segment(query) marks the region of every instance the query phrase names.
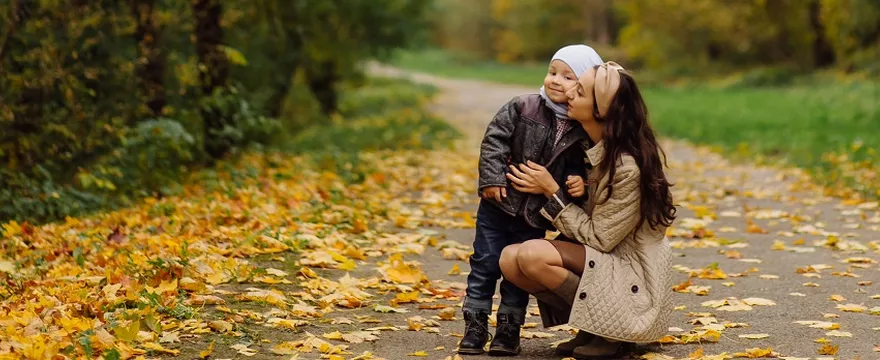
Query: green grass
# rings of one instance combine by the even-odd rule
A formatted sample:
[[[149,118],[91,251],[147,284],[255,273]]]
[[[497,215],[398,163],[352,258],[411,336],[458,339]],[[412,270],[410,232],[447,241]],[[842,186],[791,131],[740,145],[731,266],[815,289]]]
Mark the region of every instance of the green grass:
[[[362,151],[379,150],[431,149],[450,145],[452,140],[459,136],[458,131],[442,119],[429,114],[423,107],[435,92],[435,88],[403,80],[372,78],[362,87],[344,92],[340,104],[340,115],[324,123],[312,126],[298,133],[283,148],[288,151],[313,154],[339,152],[357,153]]]
[[[355,183],[362,181],[374,170],[361,158],[362,152],[383,150],[404,151],[444,148],[451,146],[460,133],[447,122],[427,112],[423,107],[436,92],[436,88],[403,80],[394,79],[370,78],[364,86],[344,92],[340,104],[340,115],[299,132],[282,148],[293,153],[305,155],[317,168],[337,173],[347,181]]]
[[[756,82],[755,73],[767,79],[766,69],[717,81],[706,82],[690,81],[688,86],[665,87],[655,80],[643,85],[642,90],[648,104],[652,122],[661,136],[684,139],[696,143],[714,146],[730,154],[745,155],[755,158],[768,158],[809,169],[833,182],[846,178],[849,174],[835,174],[837,164],[822,159],[824,153],[848,153],[850,162],[866,161],[875,168],[880,168],[880,163],[874,155],[880,148],[880,85],[875,81],[837,81],[828,76],[816,75],[797,78],[786,78],[789,83],[798,85],[759,87],[744,85]],[[545,67],[536,65],[502,65],[489,62],[460,61],[453,56],[437,51],[401,53],[392,64],[400,67],[451,77],[466,78],[538,87],[541,83]],[[863,192],[874,193],[879,190],[849,179],[849,185],[861,185]]]

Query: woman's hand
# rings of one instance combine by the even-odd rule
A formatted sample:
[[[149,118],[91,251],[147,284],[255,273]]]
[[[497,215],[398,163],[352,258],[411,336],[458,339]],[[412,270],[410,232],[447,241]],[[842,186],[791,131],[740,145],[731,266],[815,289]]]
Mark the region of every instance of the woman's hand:
[[[519,191],[535,194],[544,194],[549,197],[553,195],[560,188],[549,172],[542,166],[529,160],[526,164],[521,164],[517,167],[512,165],[510,166],[511,172],[507,174],[507,178],[511,181],[514,188]]]

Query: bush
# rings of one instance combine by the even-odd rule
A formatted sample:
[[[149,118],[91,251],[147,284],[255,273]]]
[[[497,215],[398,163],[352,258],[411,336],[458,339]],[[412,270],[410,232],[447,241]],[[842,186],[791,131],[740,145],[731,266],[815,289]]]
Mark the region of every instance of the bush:
[[[282,127],[276,119],[271,119],[259,114],[241,94],[236,87],[229,87],[224,89],[215,91],[211,96],[206,97],[202,100],[201,107],[203,114],[213,118],[205,121],[220,121],[222,126],[212,127],[205,136],[206,149],[214,148],[229,149],[246,147],[253,144],[268,144]]]
[[[303,153],[354,152],[391,149],[398,150],[442,147],[449,144],[451,140],[458,136],[458,132],[443,120],[427,113],[421,108],[436,90],[432,87],[401,80],[371,79],[365,87],[345,93],[340,105],[342,116],[333,119],[327,123],[313,126],[297,134],[284,148],[292,152]]]
[[[423,106],[435,92],[435,88],[406,81],[374,78],[367,81],[368,86],[345,92],[340,105],[342,115],[326,123],[312,126],[298,134],[282,148],[298,154],[304,154],[321,169],[337,173],[349,182],[361,182],[372,170],[364,166],[360,156],[364,151],[431,149],[449,146],[452,140],[459,136],[458,131],[441,119],[424,111]]]
[[[114,164],[122,173],[125,179],[130,180],[141,185],[143,193],[147,194],[153,191],[159,191],[165,185],[175,183],[180,177],[186,166],[194,160],[196,151],[194,138],[184,128],[179,122],[170,119],[160,118],[142,122],[134,128],[133,135],[123,140],[122,153],[115,159]]]

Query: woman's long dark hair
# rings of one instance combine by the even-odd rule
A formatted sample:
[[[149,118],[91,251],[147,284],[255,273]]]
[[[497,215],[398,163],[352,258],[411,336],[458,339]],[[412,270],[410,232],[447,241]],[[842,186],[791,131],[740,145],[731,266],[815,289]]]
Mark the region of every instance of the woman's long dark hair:
[[[603,174],[607,172],[610,180],[615,176],[617,161],[623,153],[631,155],[635,160],[640,170],[640,180],[641,198],[640,202],[641,218],[636,228],[640,228],[646,220],[651,228],[656,230],[658,226],[669,227],[675,218],[676,209],[672,202],[670,191],[671,184],[667,181],[663,168],[666,158],[666,154],[659,145],[655,133],[648,120],[648,111],[635,80],[628,74],[621,71],[618,91],[605,117],[601,118],[595,105],[593,111],[594,117],[603,129],[603,139],[605,150],[605,160],[600,165],[598,170]],[[608,199],[613,191],[613,181],[608,184]]]

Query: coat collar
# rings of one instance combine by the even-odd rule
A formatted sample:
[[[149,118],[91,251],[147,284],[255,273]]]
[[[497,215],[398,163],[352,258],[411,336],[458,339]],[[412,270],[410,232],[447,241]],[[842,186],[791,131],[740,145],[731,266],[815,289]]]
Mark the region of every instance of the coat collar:
[[[596,166],[601,163],[605,156],[605,152],[604,141],[599,141],[596,145],[586,150],[586,154],[589,161],[592,166]],[[585,145],[589,146],[589,142],[585,142]]]

